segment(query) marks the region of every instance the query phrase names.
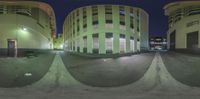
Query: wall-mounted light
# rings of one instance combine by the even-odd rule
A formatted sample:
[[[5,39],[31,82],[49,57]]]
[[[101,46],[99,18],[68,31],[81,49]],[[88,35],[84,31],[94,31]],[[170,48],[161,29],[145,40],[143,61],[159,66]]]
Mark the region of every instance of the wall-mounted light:
[[[28,29],[24,27],[21,29],[25,31]]]

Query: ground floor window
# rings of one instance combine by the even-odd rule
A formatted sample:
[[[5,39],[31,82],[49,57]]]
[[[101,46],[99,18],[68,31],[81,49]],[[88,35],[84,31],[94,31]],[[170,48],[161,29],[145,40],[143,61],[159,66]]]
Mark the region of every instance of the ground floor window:
[[[74,40],[73,43],[73,51],[75,51],[76,44]]]
[[[77,52],[80,52],[80,40],[78,38],[76,41],[77,48]]]
[[[134,46],[135,48],[134,42],[134,38],[132,36],[130,39],[130,49],[133,53],[134,51]]]
[[[98,34],[93,34],[93,53],[99,53],[99,41]]]
[[[140,51],[140,41],[141,40],[137,39],[137,51]]]
[[[120,53],[124,53],[126,49],[126,43],[125,34],[120,34],[120,40],[119,38],[120,48]]]
[[[106,33],[105,48],[106,46],[106,53],[112,53],[113,47],[113,33]]]
[[[84,36],[83,39],[83,52],[86,53],[87,53],[87,36]]]

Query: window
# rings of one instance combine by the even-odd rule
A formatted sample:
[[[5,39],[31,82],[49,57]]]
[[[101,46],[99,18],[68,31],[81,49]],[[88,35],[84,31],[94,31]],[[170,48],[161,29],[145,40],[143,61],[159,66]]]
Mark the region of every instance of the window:
[[[106,43],[105,41],[106,45],[105,43],[106,47],[106,53],[112,53],[113,45],[113,33],[106,33]]]
[[[75,51],[76,44],[74,40],[73,43],[73,51]]]
[[[125,16],[125,11],[123,6],[119,6],[119,12],[120,16]]]
[[[83,47],[83,52],[86,53],[87,53],[87,36],[84,36],[83,39],[83,44],[84,42]]]
[[[130,39],[130,49],[133,53],[134,49],[134,45],[135,47],[134,42],[134,37],[131,36]]]
[[[125,52],[126,44],[125,34],[120,34],[120,40],[119,38],[120,48],[120,53],[124,53]]]
[[[133,13],[133,8],[130,8],[130,28],[132,28],[133,30],[134,26],[134,19],[133,15],[134,11]]]
[[[96,34],[91,35],[93,36],[93,53],[98,53],[99,51],[99,40],[97,32]]]
[[[140,21],[141,20],[137,19],[137,30],[139,33],[140,29],[140,27],[139,29],[140,25]]]
[[[112,6],[108,5],[106,5],[105,8],[105,14],[112,14]]]
[[[80,42],[78,38],[76,41],[77,48],[77,52],[80,52]]]
[[[106,23],[107,24],[112,24],[112,6],[105,6],[105,17],[106,21],[105,19]]]
[[[80,30],[79,23],[79,19],[77,19],[77,32],[81,31]],[[78,34],[77,33],[77,35],[78,35]]]
[[[134,12],[133,8],[130,8],[130,11],[129,16],[133,18],[134,16]]]
[[[92,15],[98,15],[98,7],[96,6],[92,6]]]
[[[79,8],[76,12],[76,15],[78,18],[79,14]]]
[[[98,23],[98,15],[93,15],[92,18],[93,22],[92,23],[93,25],[97,25]]]
[[[0,14],[3,14],[4,12],[4,6],[2,5],[0,5]]]
[[[87,28],[87,20],[86,13],[87,15],[86,11],[86,8],[83,8],[83,28]]]
[[[125,16],[124,15],[120,15],[120,25],[125,25]]]

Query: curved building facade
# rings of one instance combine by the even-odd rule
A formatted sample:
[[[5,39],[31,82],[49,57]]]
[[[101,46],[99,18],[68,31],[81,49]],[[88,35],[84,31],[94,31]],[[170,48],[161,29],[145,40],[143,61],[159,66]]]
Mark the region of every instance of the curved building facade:
[[[55,32],[56,30],[55,21],[55,17],[53,9],[47,4],[46,3],[30,1],[1,1],[0,4],[0,43],[1,55],[4,55],[15,56],[19,53],[23,52],[25,50],[35,49],[38,50],[48,49],[52,49],[52,36]]]
[[[91,6],[87,6],[75,9],[66,17],[63,27],[65,43],[64,41],[64,49],[67,51],[85,53],[89,53],[104,54],[109,53],[113,54],[122,53],[131,53],[149,49],[148,40],[148,26],[149,24],[148,19],[148,15],[143,9],[128,6],[118,5],[93,5]]]
[[[173,50],[178,50],[182,51],[183,50],[195,52],[200,52],[200,33],[199,35],[200,29],[200,1],[180,1],[178,2],[174,2],[169,4],[164,7],[165,11],[165,15],[169,17],[168,24],[169,22],[168,39],[168,49]]]

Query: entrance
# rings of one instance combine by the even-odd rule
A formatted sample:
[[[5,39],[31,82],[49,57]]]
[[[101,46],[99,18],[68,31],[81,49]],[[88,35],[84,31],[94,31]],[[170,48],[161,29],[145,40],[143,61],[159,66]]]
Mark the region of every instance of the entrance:
[[[197,49],[198,47],[198,31],[190,33],[187,34],[187,48],[192,49]]]
[[[9,57],[16,57],[17,55],[17,48],[16,44],[17,46],[16,42],[17,44],[16,40],[8,39],[8,45],[7,49],[8,47],[7,53]]]
[[[170,35],[170,50],[175,50],[176,44],[176,31],[173,31]]]

